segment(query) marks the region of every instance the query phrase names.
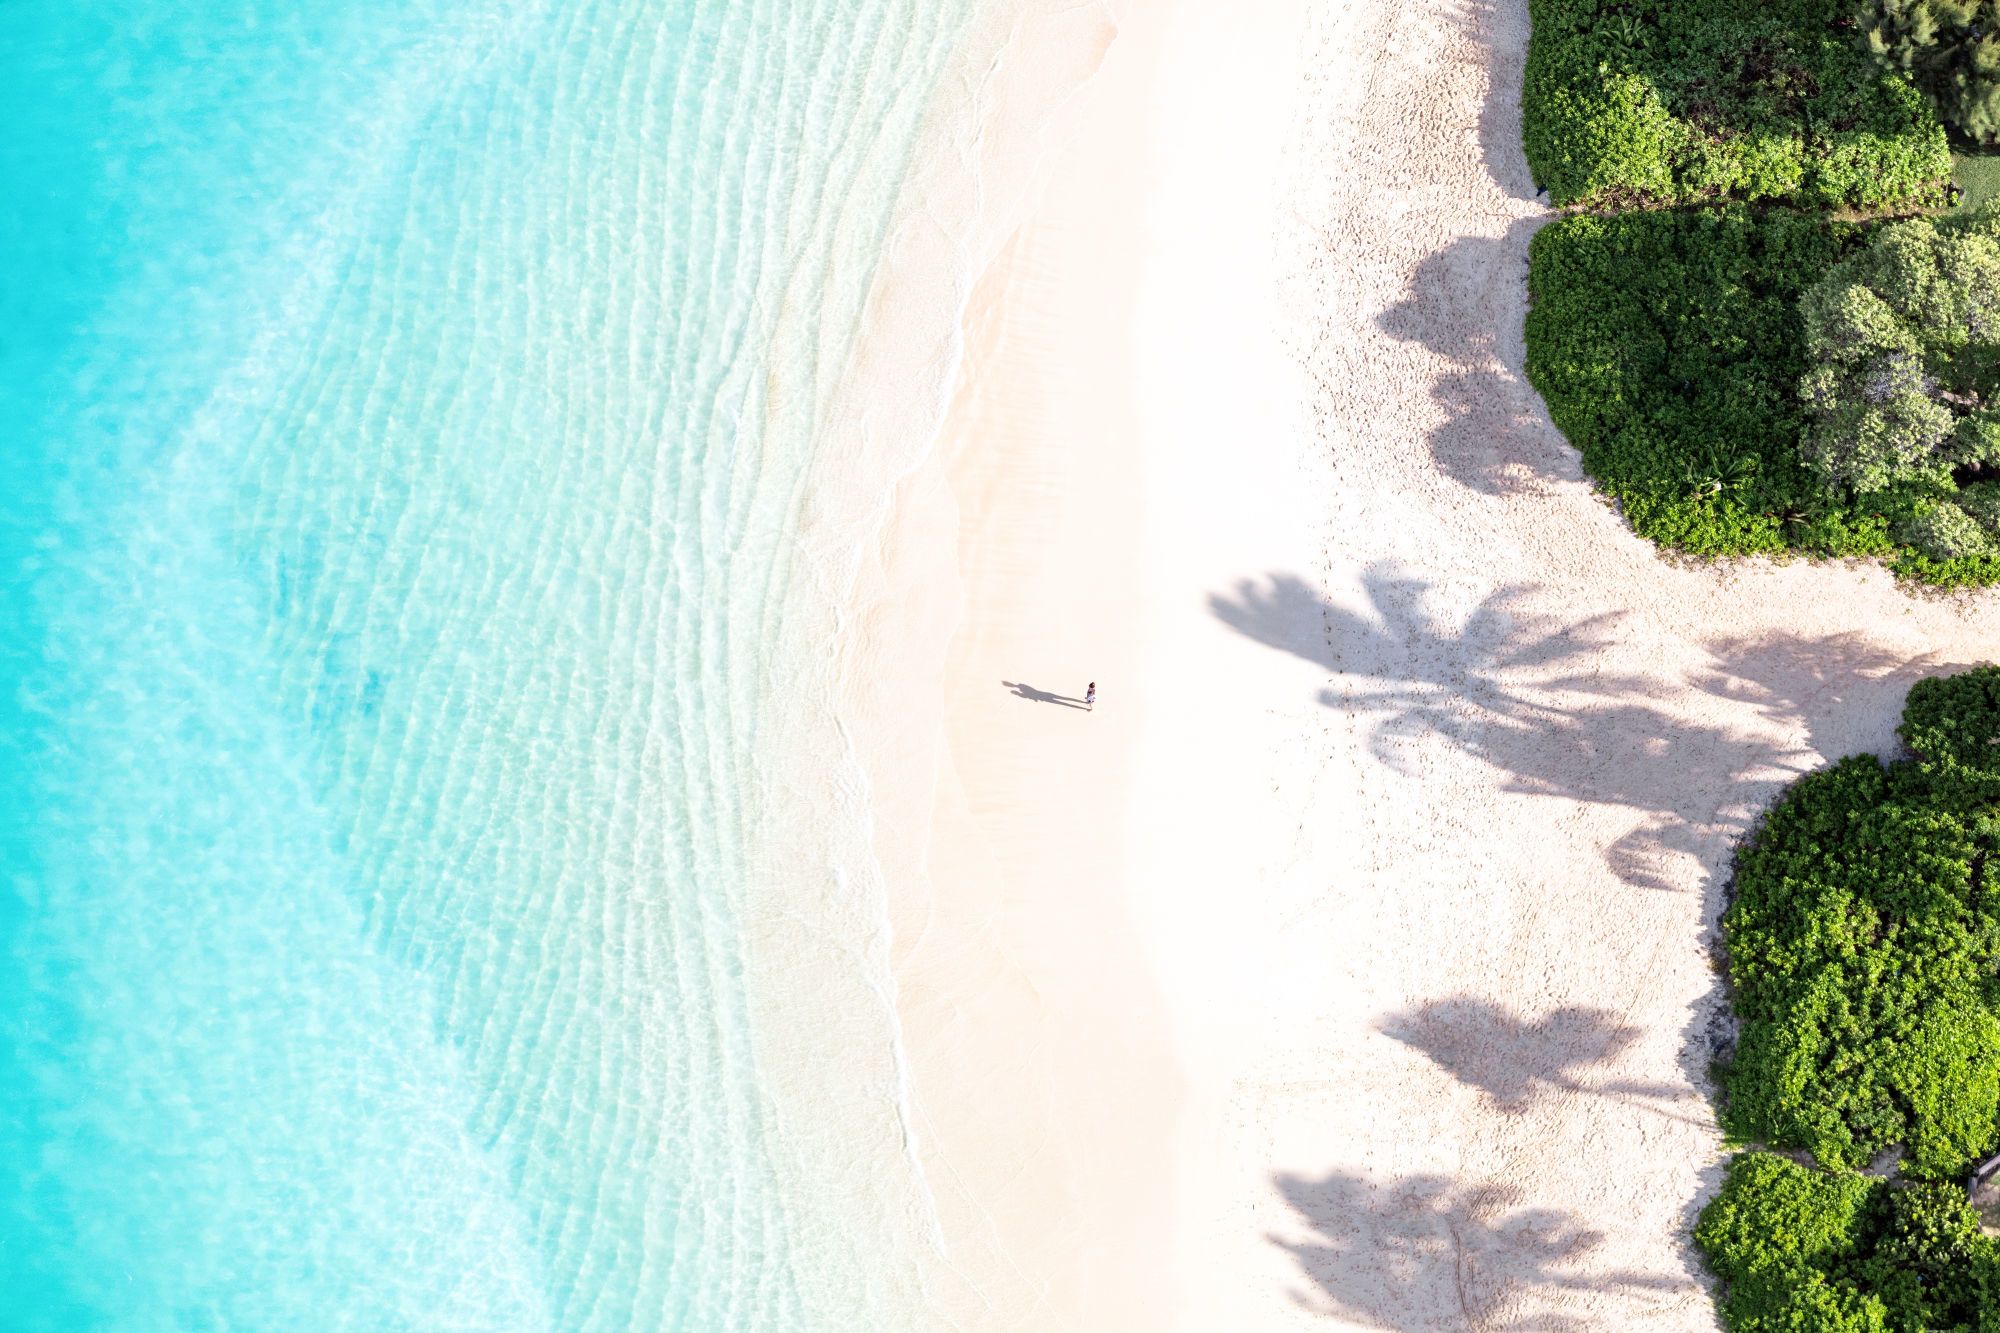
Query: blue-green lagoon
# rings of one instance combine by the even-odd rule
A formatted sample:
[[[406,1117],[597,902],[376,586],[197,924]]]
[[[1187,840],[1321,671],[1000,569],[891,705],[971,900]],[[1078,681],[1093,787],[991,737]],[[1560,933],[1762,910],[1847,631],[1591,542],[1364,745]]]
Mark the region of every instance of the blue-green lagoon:
[[[972,0],[237,0],[229,5],[34,1],[0,7],[0,650],[1,896],[0,1327],[11,1329],[810,1329],[886,1327],[915,1282],[894,1254],[897,1208],[836,1238],[801,1171],[812,1154],[775,1136],[740,922],[754,891],[814,892],[756,882],[768,694],[795,684],[784,611],[800,577],[793,537],[824,414],[937,86],[965,32]]]

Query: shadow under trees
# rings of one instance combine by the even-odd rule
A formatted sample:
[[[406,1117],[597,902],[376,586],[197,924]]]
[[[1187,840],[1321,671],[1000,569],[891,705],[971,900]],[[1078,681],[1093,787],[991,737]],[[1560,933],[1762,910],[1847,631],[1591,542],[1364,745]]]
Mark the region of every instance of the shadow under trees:
[[[1563,1211],[1528,1205],[1515,1187],[1497,1183],[1470,1186],[1436,1175],[1419,1175],[1376,1186],[1358,1175],[1336,1172],[1320,1179],[1281,1174],[1275,1183],[1311,1237],[1301,1240],[1272,1237],[1273,1242],[1293,1255],[1314,1289],[1297,1294],[1300,1305],[1371,1328],[1401,1330],[1462,1328],[1520,1333],[1571,1333],[1598,1325],[1592,1318],[1562,1310],[1588,1293],[1673,1290],[1677,1284],[1665,1278],[1620,1272],[1586,1274],[1582,1271],[1604,1238]]]
[[[1383,1022],[1382,1033],[1420,1052],[1457,1080],[1482,1092],[1498,1110],[1520,1114],[1545,1090],[1583,1091],[1580,1075],[1589,1067],[1613,1059],[1639,1037],[1640,1030],[1610,1011],[1574,1006],[1560,1007],[1532,1020],[1479,997],[1465,996],[1428,1003]],[[1649,1093],[1673,1090],[1648,1087]]]
[[[1245,581],[1209,600],[1213,615],[1240,634],[1309,662],[1329,676],[1317,700],[1356,719],[1367,753],[1396,772],[1418,774],[1421,751],[1441,744],[1495,769],[1503,791],[1623,808],[1639,815],[1634,828],[1603,851],[1609,870],[1636,889],[1684,891],[1690,877],[1666,863],[1681,854],[1697,858],[1705,922],[1718,920],[1731,850],[1750,820],[1791,781],[1836,755],[1895,747],[1894,725],[1911,682],[1961,664],[1903,655],[1854,633],[1814,636],[1784,631],[1717,636],[1692,665],[1659,663],[1620,644],[1639,629],[1627,612],[1563,616],[1535,586],[1514,584],[1453,605],[1430,582],[1388,563],[1364,569],[1359,599],[1333,599],[1292,574]],[[1603,1239],[1571,1215],[1528,1206],[1511,1187],[1422,1176],[1380,1185],[1338,1173],[1321,1180],[1280,1178],[1280,1188],[1315,1235],[1306,1243],[1274,1236],[1318,1287],[1312,1306],[1373,1328],[1426,1329],[1456,1309],[1467,1328],[1565,1332],[1599,1325],[1563,1310],[1589,1308],[1586,1291],[1658,1290],[1665,1299],[1700,1285],[1691,1251],[1681,1256],[1686,1277],[1604,1274],[1588,1259]],[[1614,1059],[1641,1035],[1613,1012],[1574,1006],[1526,1016],[1476,996],[1454,997],[1384,1019],[1383,1033],[1415,1049],[1505,1113],[1522,1114],[1547,1094],[1615,1096],[1667,1115],[1704,1114],[1688,1104],[1731,1032],[1719,985],[1694,1012],[1679,1057],[1684,1084],[1655,1085],[1587,1077],[1591,1066]],[[1690,1219],[1716,1185],[1712,1168],[1687,1212]]]
[[[1449,363],[1450,369],[1434,375],[1429,392],[1446,416],[1428,435],[1427,445],[1440,472],[1476,492],[1495,496],[1531,492],[1552,480],[1574,480],[1582,475],[1579,456],[1553,425],[1525,373],[1524,299],[1529,243],[1544,219],[1518,219],[1499,237],[1464,236],[1420,262],[1402,299],[1382,314],[1379,325],[1392,337],[1421,345]]]
[[[1744,817],[1829,754],[1870,747],[1855,734],[1870,716],[1886,720],[1872,746],[1888,745],[1898,702],[1913,679],[1946,668],[1926,660],[1912,661],[1854,634],[1813,637],[1782,632],[1721,638],[1707,645],[1708,663],[1683,678],[1626,672],[1609,666],[1629,615],[1620,611],[1560,620],[1546,613],[1533,585],[1497,587],[1462,617],[1436,613],[1430,582],[1390,565],[1364,570],[1365,608],[1349,608],[1288,573],[1242,582],[1229,594],[1211,596],[1210,609],[1223,623],[1258,642],[1293,654],[1342,679],[1321,692],[1320,702],[1366,720],[1368,751],[1391,770],[1408,773],[1414,746],[1440,740],[1503,773],[1503,790],[1634,810],[1642,822],[1605,852],[1610,867],[1629,884],[1656,889],[1673,887],[1659,865],[1664,856],[1685,852],[1718,871]],[[1690,692],[1736,703],[1740,708],[1689,707]],[[1770,724],[1757,734],[1741,725],[1744,708]]]

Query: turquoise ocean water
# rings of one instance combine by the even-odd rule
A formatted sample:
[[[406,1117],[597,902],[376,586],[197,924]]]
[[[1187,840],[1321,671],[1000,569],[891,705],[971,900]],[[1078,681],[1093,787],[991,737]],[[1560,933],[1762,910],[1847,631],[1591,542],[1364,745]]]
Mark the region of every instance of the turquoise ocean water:
[[[760,695],[784,681],[782,609],[803,482],[925,109],[963,33],[971,0],[241,0],[222,4],[22,0],[0,18],[0,873],[0,1326],[9,1329],[807,1329],[857,1326],[863,1293],[896,1283],[797,1227],[769,1138],[750,1021],[752,976],[737,930],[756,836]]]

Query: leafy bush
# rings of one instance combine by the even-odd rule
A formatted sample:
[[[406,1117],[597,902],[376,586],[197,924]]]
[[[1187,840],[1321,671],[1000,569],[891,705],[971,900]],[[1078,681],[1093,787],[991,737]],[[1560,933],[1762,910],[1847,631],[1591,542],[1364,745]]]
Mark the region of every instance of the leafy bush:
[[[1994,842],[1979,813],[1939,800],[1925,766],[1907,761],[1886,768],[1871,756],[1858,756],[1795,784],[1738,857],[1735,900],[1724,920],[1742,1035],[1734,1063],[1725,1071],[1726,1121],[1734,1132],[1782,1147],[1807,1149],[1826,1167],[1855,1167],[1898,1143],[1906,1148],[1905,1170],[1918,1177],[1943,1178],[1962,1172],[2000,1139],[2000,1022],[1993,1013],[1995,964],[2000,962],[2000,899],[1983,884],[1983,863]]]
[[[1556,204],[1687,203],[1727,198],[1878,208],[1940,200],[1951,166],[1945,134],[1923,95],[1904,76],[1872,59],[1832,6],[1807,0],[1530,0],[1532,32],[1523,85],[1523,132],[1529,163]]]
[[[1856,1288],[1851,1276],[1859,1260],[1873,1248],[1881,1186],[1861,1176],[1816,1172],[1769,1153],[1752,1152],[1739,1155],[1728,1165],[1722,1190],[1701,1214],[1694,1233],[1697,1246],[1726,1288],[1721,1307],[1725,1323],[1738,1333],[1820,1330],[1887,1331],[1887,1311],[1880,1298]]]
[[[1703,1212],[1695,1230],[1696,1244],[1726,1287],[1722,1303],[1723,1322],[1736,1333],[1772,1333],[1776,1330],[1880,1330],[1884,1333],[2000,1332],[2000,1243],[1982,1234],[1962,1188],[1947,1184],[1904,1184],[1813,1170],[1769,1153],[1749,1152],[1730,1162],[1722,1190]]]
[[[1989,145],[2000,141],[2000,4],[1993,0],[1865,0],[1858,9],[1870,51],[1911,76],[1916,85],[1929,95],[1944,120],[1967,138]]]
[[[1973,799],[2000,800],[2000,792],[1980,784],[2000,770],[2000,667],[1987,666],[1918,682],[1909,692],[1898,733],[1936,785],[1945,778],[1958,782],[1971,781],[1976,789]],[[1967,799],[1955,791],[1955,799]]]
[[[1809,369],[1800,299],[1869,240],[1868,225],[1784,212],[1760,215],[1733,205],[1713,210],[1568,216],[1540,230],[1531,246],[1526,370],[1555,423],[1581,452],[1585,469],[1619,504],[1637,532],[1662,545],[1704,557],[1797,552],[1819,556],[1889,556],[1904,575],[1945,586],[2000,581],[2000,540],[1990,549],[1974,539],[1951,555],[1943,544],[1915,547],[1938,524],[1936,492],[1915,487],[1863,493],[1831,482],[1804,462],[1808,413],[1799,391]],[[1958,490],[1957,505],[2000,505],[1999,486]]]
[[[1863,1251],[1867,1233],[1864,1214],[1877,1193],[1875,1182],[1859,1175],[1810,1170],[1769,1152],[1739,1154],[1726,1168],[1724,1186],[1699,1219],[1694,1237],[1718,1275],[1731,1282],[1742,1282],[1762,1267],[1814,1268],[1827,1273],[1850,1263]]]
[[[1788,213],[1759,218],[1740,208],[1695,212],[1648,212],[1564,218],[1540,230],[1531,247],[1526,369],[1557,425],[1580,450],[1586,470],[1620,503],[1637,532],[1662,544],[1707,557],[1800,550],[1830,555],[1879,554],[1892,550],[1884,518],[1849,507],[1802,464],[1798,447],[1805,420],[1795,389],[1806,368],[1798,296],[1861,241],[1860,227]]]
[[[1910,1333],[2000,1333],[2000,1242],[1983,1235],[1958,1177],[2000,1141],[1999,898],[1985,886],[1985,865],[2000,831],[2000,666],[1920,682],[1910,691],[1899,731],[1914,756],[1889,765],[1862,755],[1796,782],[1738,854],[1733,903],[1724,917],[1735,1006],[1744,1026],[1736,1057],[1722,1073],[1725,1124],[1733,1133],[1813,1153],[1822,1170],[1758,1150],[1738,1155],[1695,1228],[1696,1243],[1724,1284],[1720,1313],[1733,1333],[1834,1329]],[[1902,1180],[1870,1179],[1848,1169],[1897,1144],[1905,1149]]]
[[[1959,483],[2000,465],[2000,240],[2000,215],[1988,211],[1944,223],[1916,219],[1881,227],[1867,246],[1834,267],[1804,295],[1801,307],[1810,365],[1799,390],[1809,412],[1802,457],[1830,485],[1872,494],[1875,507],[1909,513],[1898,533],[1922,554],[1937,561],[1990,561],[2000,556],[2000,510],[1988,487],[1961,493]]]

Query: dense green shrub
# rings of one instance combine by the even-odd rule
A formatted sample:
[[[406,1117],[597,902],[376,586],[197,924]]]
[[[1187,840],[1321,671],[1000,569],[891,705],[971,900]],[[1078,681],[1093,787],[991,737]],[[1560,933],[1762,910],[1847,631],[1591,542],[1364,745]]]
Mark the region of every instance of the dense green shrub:
[[[1953,1184],[1907,1184],[1812,1169],[1768,1153],[1750,1151],[1730,1162],[1722,1190],[1703,1212],[1695,1230],[1696,1243],[1725,1286],[1721,1314],[1734,1333],[1871,1329],[1899,1333],[1963,1330],[1967,1333],[2000,1333],[2000,1244],[1982,1234],[1962,1188]]]
[[[1859,226],[1786,213],[1760,217],[1734,209],[1567,217],[1540,230],[1531,247],[1526,369],[1557,425],[1581,451],[1585,468],[1620,504],[1637,531],[1656,542],[1706,557],[1804,550],[1827,555],[1884,554],[1892,549],[1883,517],[1849,507],[1805,467],[1798,452],[1805,419],[1795,389],[1806,367],[1797,303],[1801,294],[1861,240]]]
[[[1898,734],[1915,755],[1934,788],[1965,807],[2000,801],[2000,722],[2000,668],[1981,667],[1951,676],[1921,680],[1910,690]]]
[[[2000,4],[1993,0],[1862,0],[1858,10],[1869,48],[1888,63],[1908,73],[1916,85],[1929,95],[1945,122],[1968,138],[1989,145],[2000,141]]]
[[[2000,506],[1991,481],[1960,487],[2000,466],[2000,237],[2000,214],[1985,212],[1950,221],[1910,220],[1881,227],[1866,246],[1831,269],[1801,300],[1809,367],[1799,388],[1809,416],[1802,457],[1832,487],[1858,490],[1879,510],[1908,514],[1896,534],[1934,561],[2000,561]]]
[[[1694,1239],[1713,1271],[1726,1285],[1721,1311],[1728,1326],[1739,1333],[1773,1333],[1777,1330],[1887,1330],[1886,1309],[1879,1298],[1857,1289],[1848,1276],[1871,1247],[1880,1185],[1861,1176],[1813,1171],[1766,1152],[1741,1153],[1728,1166],[1722,1191],[1701,1213]]]
[[[1921,487],[1864,493],[1830,482],[1806,464],[1803,443],[1809,417],[1799,391],[1809,368],[1800,301],[1828,272],[1867,244],[1869,225],[1785,212],[1759,214],[1736,205],[1719,209],[1570,216],[1541,229],[1531,246],[1526,370],[1555,423],[1581,452],[1585,469],[1619,504],[1637,532],[1662,545],[1704,557],[1797,552],[1822,556],[1889,556],[1906,576],[1945,586],[2000,581],[2000,542],[1947,555],[1939,544],[1921,552],[1912,543],[1929,538],[1919,523],[1937,504]],[[1975,486],[1957,493],[1961,508],[2000,502]]]
[[[1902,75],[1871,58],[1836,5],[1807,0],[1530,0],[1532,31],[1523,84],[1523,133],[1529,164],[1555,204],[1686,203],[1728,198],[1880,208],[1940,200],[1951,166],[1944,131],[1923,95]]]
[[[1983,814],[1939,799],[1926,767],[1908,760],[1888,767],[1863,755],[1796,783],[1738,856],[1734,901],[1724,920],[1742,1035],[1735,1059],[1723,1076],[1731,1130],[1781,1147],[1806,1149],[1827,1167],[1857,1167],[1885,1148],[1904,1145],[1907,1173],[1940,1179],[1962,1172],[2000,1139],[2000,1021],[1994,1016],[1994,971],[2000,960],[2000,897],[1984,884],[1983,866],[1994,840]]]
[[[1794,783],[1739,852],[1725,932],[1741,1041],[1722,1075],[1725,1126],[1734,1134],[1812,1153],[1818,1169],[1761,1150],[1738,1155],[1695,1228],[1696,1243],[1724,1284],[1720,1313],[1733,1333],[1834,1329],[1910,1333],[2000,1333],[2000,1243],[1982,1234],[1959,1179],[2000,1141],[2000,898],[1984,882],[2000,823],[2000,667],[1984,667],[1914,686],[1899,730],[1913,757],[1888,764],[1860,755]],[[1850,1169],[1895,1145],[1903,1148],[1902,1179],[1871,1179]]]

